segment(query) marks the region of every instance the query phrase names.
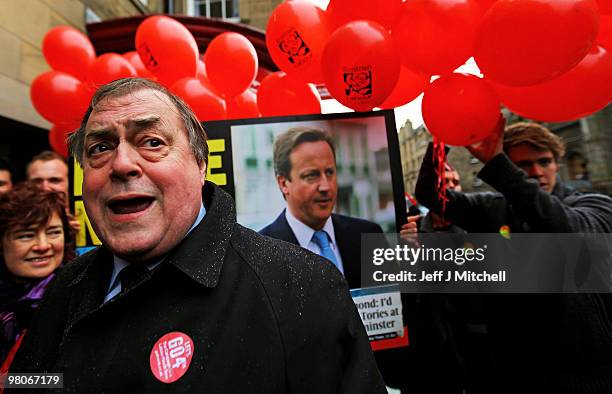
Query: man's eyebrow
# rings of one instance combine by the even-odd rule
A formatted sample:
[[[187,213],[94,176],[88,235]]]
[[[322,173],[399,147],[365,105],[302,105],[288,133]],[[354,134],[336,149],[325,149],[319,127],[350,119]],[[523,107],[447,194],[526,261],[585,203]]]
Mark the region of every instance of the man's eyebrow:
[[[134,129],[138,131],[150,128],[160,123],[161,119],[159,116],[150,116],[141,118],[131,119],[127,121],[128,125],[128,129]],[[97,128],[94,126],[91,130],[87,131],[86,136],[87,139],[101,140],[110,138],[115,134],[112,130],[107,127],[103,127]]]
[[[112,134],[113,134],[111,130],[107,128],[98,128],[100,129],[93,128],[93,129],[86,132],[85,138],[88,139],[101,140],[109,138]]]
[[[151,116],[151,117],[131,119],[127,121],[129,126],[140,130],[149,128],[154,126],[160,122],[161,118],[158,116]]]

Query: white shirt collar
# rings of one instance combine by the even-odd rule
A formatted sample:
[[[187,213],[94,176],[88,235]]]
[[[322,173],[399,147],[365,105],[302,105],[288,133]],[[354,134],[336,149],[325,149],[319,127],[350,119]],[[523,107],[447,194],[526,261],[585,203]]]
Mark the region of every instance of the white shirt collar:
[[[105,302],[115,296],[120,290],[120,283],[118,277],[118,275],[121,271],[123,269],[131,263],[124,260],[117,256],[113,255],[114,260],[113,263],[113,270],[111,274],[111,278],[110,283]],[[202,221],[206,214],[206,210],[202,202],[197,218],[185,235],[185,237]],[[162,262],[165,256],[160,259],[156,261],[152,262],[146,264],[147,269],[152,270],[158,266]]]
[[[293,232],[300,246],[304,248],[308,248],[308,245],[311,241],[315,230],[300,221],[292,214],[288,208],[285,211],[285,216],[289,225]],[[327,233],[330,238],[332,244],[335,249],[336,243],[335,234],[332,219],[330,215],[326,221],[322,229]]]

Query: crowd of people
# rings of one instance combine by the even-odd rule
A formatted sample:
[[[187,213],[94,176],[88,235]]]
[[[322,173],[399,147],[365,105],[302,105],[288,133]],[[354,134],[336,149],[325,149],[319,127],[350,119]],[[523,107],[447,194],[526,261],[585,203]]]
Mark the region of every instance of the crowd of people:
[[[205,178],[208,159],[207,135],[190,108],[178,97],[153,81],[131,77],[105,85],[96,92],[81,125],[69,141],[70,151],[83,168],[83,199],[90,221],[103,246],[75,259],[74,232],[79,226],[68,210],[68,167],[64,159],[51,151],[36,155],[26,167],[27,181],[15,184],[11,163],[0,159],[0,291],[1,357],[4,372],[64,372],[64,388],[74,391],[182,391],[294,393],[385,393],[385,383],[407,393],[482,393],[527,392],[612,393],[612,296],[604,294],[489,295],[402,295],[404,318],[410,328],[410,346],[372,353],[368,338],[348,290],[361,286],[360,234],[383,232],[377,223],[334,213],[338,192],[334,141],[324,129],[295,127],[278,136],[273,147],[274,173],[286,207],[274,221],[257,233],[238,225],[233,198]],[[478,176],[494,188],[496,193],[463,193],[459,172],[447,163],[441,175],[431,145],[422,163],[415,193],[419,202],[430,210],[426,216],[409,216],[399,233],[407,242],[418,242],[419,233],[498,233],[503,226],[513,233],[612,233],[612,199],[601,194],[576,192],[566,188],[557,176],[565,148],[562,139],[534,122],[505,126],[502,118],[494,134],[468,150],[485,165]],[[446,182],[446,202],[442,203],[437,183]]]

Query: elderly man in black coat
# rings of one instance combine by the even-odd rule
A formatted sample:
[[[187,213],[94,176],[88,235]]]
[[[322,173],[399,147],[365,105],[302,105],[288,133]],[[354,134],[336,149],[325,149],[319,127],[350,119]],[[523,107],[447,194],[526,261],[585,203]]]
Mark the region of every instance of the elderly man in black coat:
[[[230,196],[205,179],[208,148],[205,133],[190,109],[178,98],[156,83],[142,79],[123,79],[101,87],[95,95],[80,128],[70,140],[71,151],[84,166],[83,199],[94,228],[104,245],[66,266],[53,283],[11,367],[10,372],[62,372],[67,392],[99,391],[104,392],[309,393],[385,393],[385,389],[373,358],[364,329],[341,275],[322,258],[297,247],[258,235],[236,223],[234,204]]]

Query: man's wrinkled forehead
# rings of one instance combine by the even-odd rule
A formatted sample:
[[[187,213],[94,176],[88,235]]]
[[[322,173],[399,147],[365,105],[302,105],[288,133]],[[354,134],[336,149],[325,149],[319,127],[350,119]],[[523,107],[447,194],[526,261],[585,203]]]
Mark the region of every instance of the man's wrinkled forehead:
[[[108,118],[99,119],[101,115],[112,115],[116,114],[118,118],[112,118],[113,121],[127,121],[134,118],[149,118],[157,116],[162,117],[161,122],[166,122],[171,121],[172,116],[176,120],[180,120],[179,113],[175,106],[167,95],[160,91],[144,88],[121,95],[113,96],[108,96],[96,103],[89,117],[86,129],[95,128],[99,122],[107,122]]]

